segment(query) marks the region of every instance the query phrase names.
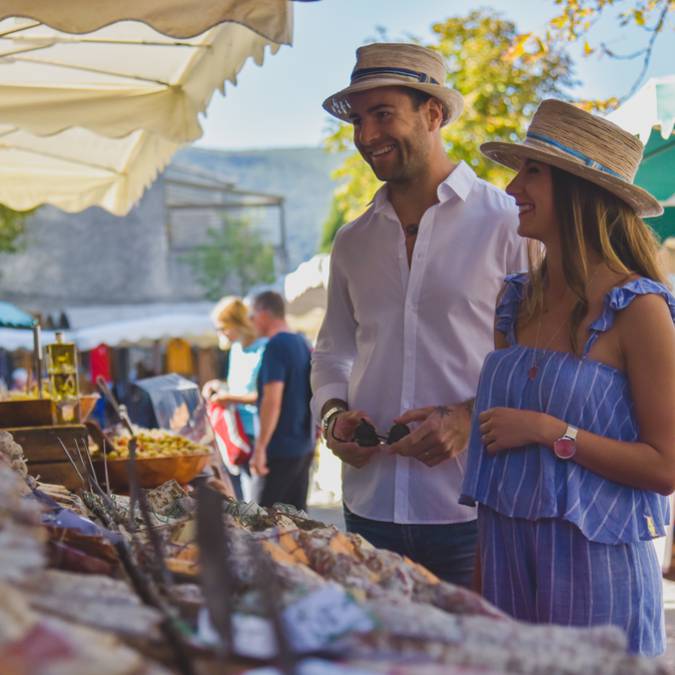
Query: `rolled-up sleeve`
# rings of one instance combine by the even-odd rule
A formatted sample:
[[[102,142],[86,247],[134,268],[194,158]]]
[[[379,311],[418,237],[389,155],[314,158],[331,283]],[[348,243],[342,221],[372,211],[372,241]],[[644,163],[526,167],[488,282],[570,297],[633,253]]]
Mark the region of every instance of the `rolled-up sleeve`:
[[[312,354],[311,383],[313,395],[311,406],[315,418],[319,420],[322,407],[329,400],[333,398],[348,401],[348,385],[356,350],[356,333],[357,325],[349,292],[347,277],[343,263],[343,248],[340,244],[340,234],[335,240],[331,256],[327,295],[327,307],[325,316],[318,335],[316,346]]]

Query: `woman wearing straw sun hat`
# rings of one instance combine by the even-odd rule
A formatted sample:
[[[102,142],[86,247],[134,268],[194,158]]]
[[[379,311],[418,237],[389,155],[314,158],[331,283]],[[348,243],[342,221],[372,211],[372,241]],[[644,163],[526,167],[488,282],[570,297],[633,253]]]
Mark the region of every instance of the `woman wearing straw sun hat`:
[[[565,102],[547,99],[538,107],[523,143],[488,142],[480,148],[486,156],[518,171],[507,189],[519,207],[519,233],[544,243],[541,260],[531,261],[529,274],[508,276],[495,313],[495,349],[485,360],[478,389],[461,502],[479,505],[479,544],[484,596],[516,618],[533,622],[578,625],[616,624],[626,631],[631,651],[654,656],[665,649],[660,569],[651,539],[663,535],[669,520],[668,495],[675,487],[675,302],[656,263],[656,240],[640,217],[660,214],[659,202],[632,182],[643,153],[639,141],[616,125]]]

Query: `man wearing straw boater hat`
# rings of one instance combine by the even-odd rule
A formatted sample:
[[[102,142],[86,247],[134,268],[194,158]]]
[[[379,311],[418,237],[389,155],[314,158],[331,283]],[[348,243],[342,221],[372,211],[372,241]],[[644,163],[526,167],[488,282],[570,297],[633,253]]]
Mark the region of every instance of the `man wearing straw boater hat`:
[[[349,86],[324,101],[325,110],[354,127],[354,144],[383,185],[363,215],[337,232],[332,254],[327,310],[313,357],[312,383],[314,413],[321,418],[326,443],[343,462],[343,490],[346,526],[378,546],[405,554],[448,581],[469,585],[474,569],[476,537],[476,510],[458,504],[473,399],[483,358],[492,348],[493,309],[505,274],[526,269],[525,248],[516,233],[517,213],[512,199],[479,178],[465,162],[453,163],[442,144],[441,129],[462,114],[462,95],[446,85],[447,73],[444,61],[438,53],[413,44],[374,44],[359,48]]]

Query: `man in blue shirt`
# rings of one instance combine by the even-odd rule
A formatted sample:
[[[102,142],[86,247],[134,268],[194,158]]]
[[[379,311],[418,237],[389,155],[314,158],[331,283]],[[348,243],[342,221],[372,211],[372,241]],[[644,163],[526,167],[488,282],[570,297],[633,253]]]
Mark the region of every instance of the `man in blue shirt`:
[[[262,360],[257,380],[260,429],[250,466],[253,472],[262,478],[258,481],[257,500],[261,506],[271,506],[277,502],[290,504],[299,509],[305,509],[315,440],[309,404],[311,396],[310,381],[310,348],[303,336],[290,332],[285,320],[284,300],[279,294],[269,291],[256,296],[252,309],[251,319],[259,336],[269,338]]]

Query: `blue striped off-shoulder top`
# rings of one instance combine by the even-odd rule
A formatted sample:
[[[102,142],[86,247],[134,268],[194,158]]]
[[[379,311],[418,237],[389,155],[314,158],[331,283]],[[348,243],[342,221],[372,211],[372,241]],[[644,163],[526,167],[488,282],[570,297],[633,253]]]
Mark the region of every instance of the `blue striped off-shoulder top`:
[[[669,519],[669,499],[654,492],[629,487],[609,480],[575,463],[558,459],[549,448],[531,445],[490,456],[482,445],[478,425],[478,415],[484,410],[499,406],[546,412],[579,428],[611,438],[630,442],[638,440],[639,434],[628,378],[622,371],[587,357],[589,350],[600,334],[611,329],[616,315],[641,294],[657,294],[665,299],[675,322],[675,299],[664,285],[642,277],[610,290],[605,298],[601,315],[590,325],[589,336],[581,357],[569,353],[531,348],[517,343],[515,330],[519,306],[527,285],[527,274],[507,276],[505,290],[496,312],[496,328],[506,335],[509,347],[489,353],[484,363],[478,387],[464,482],[459,502],[471,505],[481,503],[507,516],[530,519],[563,518],[575,524],[589,540],[609,544],[635,542],[663,535]],[[537,364],[537,375],[532,381],[528,376],[534,351]]]

